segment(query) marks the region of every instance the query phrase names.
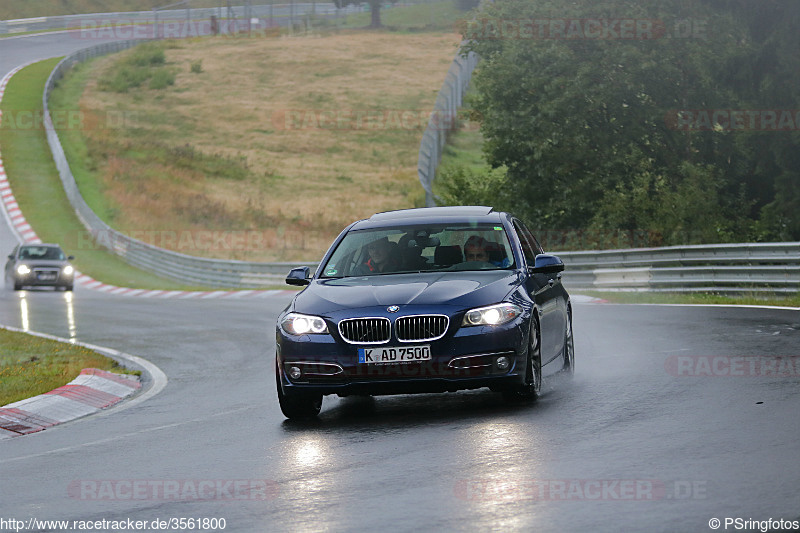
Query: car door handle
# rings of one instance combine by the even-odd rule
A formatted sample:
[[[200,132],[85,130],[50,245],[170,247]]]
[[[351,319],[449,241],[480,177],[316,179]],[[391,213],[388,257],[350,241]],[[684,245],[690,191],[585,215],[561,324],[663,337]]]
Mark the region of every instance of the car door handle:
[[[554,279],[550,279],[549,278],[548,283],[550,287],[554,286],[555,281]]]

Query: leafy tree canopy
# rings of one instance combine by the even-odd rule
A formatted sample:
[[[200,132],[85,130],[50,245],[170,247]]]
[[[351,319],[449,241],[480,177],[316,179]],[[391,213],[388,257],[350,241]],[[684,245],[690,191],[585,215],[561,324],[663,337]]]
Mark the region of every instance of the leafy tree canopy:
[[[505,184],[515,192],[508,197],[509,206],[543,230],[645,230],[652,245],[757,240],[800,240],[800,93],[800,33],[800,3],[795,0],[592,0],[499,0],[485,6],[463,30],[470,48],[481,55],[470,104],[481,123],[486,157],[491,166],[507,168]],[[447,200],[455,204],[461,200],[450,182]],[[481,188],[464,186],[470,198]]]

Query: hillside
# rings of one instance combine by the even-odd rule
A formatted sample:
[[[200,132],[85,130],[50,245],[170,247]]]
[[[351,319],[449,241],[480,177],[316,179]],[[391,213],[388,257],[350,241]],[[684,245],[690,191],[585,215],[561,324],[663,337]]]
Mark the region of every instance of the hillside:
[[[72,167],[88,201],[99,215],[116,229],[155,239],[154,244],[195,255],[250,260],[289,260],[317,258],[345,224],[378,211],[421,205],[423,196],[416,172],[417,154],[424,126],[459,42],[458,34],[421,33],[409,35],[367,32],[345,32],[333,35],[312,37],[243,39],[216,38],[166,43],[163,65],[152,66],[156,78],[173,76],[175,84],[156,87],[150,81],[124,91],[132,55],[144,53],[136,50],[99,60],[76,73],[53,99],[63,109],[74,109],[74,101],[60,96],[83,86],[80,109],[90,120],[80,129],[61,132],[73,152]],[[238,235],[247,241],[233,246],[198,246],[194,237],[208,230]]]

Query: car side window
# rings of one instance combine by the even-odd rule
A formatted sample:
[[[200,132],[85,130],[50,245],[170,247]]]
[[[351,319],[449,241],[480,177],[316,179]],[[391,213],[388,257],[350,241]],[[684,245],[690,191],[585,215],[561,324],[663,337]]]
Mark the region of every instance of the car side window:
[[[541,248],[538,243],[523,224],[519,220],[514,220],[513,223],[515,230],[520,240],[520,242],[526,261],[530,267],[535,264],[535,257],[540,253],[542,253]]]
[[[521,228],[528,238],[533,248],[537,255],[540,254],[545,253],[544,249],[536,238],[523,223],[520,223]]]

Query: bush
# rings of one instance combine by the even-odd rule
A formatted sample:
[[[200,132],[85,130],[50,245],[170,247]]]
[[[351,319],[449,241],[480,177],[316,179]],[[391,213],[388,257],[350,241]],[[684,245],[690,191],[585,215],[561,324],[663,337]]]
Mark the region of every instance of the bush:
[[[454,165],[447,168],[441,168],[434,182],[434,187],[438,202],[442,205],[481,205],[492,206],[501,210],[512,210],[513,200],[513,192],[508,181],[505,168],[492,169],[488,168],[478,169],[471,168],[461,165]]]
[[[126,58],[124,62],[130,65],[141,67],[163,65],[166,61],[164,49],[163,45],[159,43],[146,43],[135,48],[131,54]]]
[[[110,70],[110,74],[108,78],[100,80],[98,84],[100,90],[124,93],[131,89],[140,87],[150,80],[149,87],[153,89],[162,89],[175,84],[175,75],[167,69],[159,66],[166,64],[164,45],[160,43],[146,43],[135,48],[122,59],[116,62]]]
[[[147,81],[150,76],[149,70],[145,69],[126,66],[122,66],[114,71],[111,79],[104,79],[99,81],[99,88],[104,91],[111,91],[119,93],[124,93],[133,88],[137,88]]]
[[[203,72],[202,64],[202,60],[197,60],[199,61],[192,62],[190,68],[190,72],[192,73],[199,74]]]
[[[149,89],[160,90],[164,89],[175,84],[175,74],[170,70],[166,68],[160,68],[154,72],[150,80]]]

